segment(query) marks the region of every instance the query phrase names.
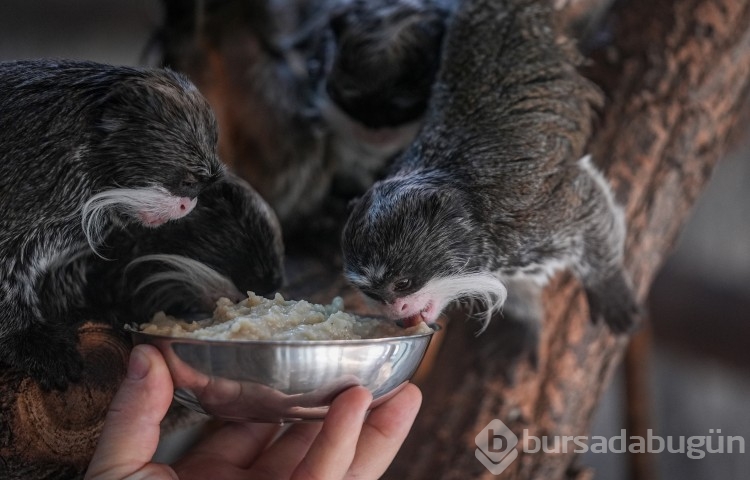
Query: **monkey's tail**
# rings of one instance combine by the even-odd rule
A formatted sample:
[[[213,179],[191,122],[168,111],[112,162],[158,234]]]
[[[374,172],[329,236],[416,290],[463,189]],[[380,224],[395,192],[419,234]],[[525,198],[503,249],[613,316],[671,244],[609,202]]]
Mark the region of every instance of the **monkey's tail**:
[[[128,276],[133,275],[137,282],[133,295],[140,304],[138,309],[149,317],[158,311],[181,313],[212,313],[216,300],[224,296],[236,303],[245,297],[231,280],[204,263],[180,255],[162,254],[139,256],[128,264],[125,271]]]

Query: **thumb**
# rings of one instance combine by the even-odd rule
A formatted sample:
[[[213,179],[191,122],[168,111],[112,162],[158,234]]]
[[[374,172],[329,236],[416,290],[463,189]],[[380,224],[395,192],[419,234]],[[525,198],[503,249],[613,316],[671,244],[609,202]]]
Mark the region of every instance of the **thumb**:
[[[158,445],[160,430],[160,423],[166,414],[172,399],[173,387],[170,375],[164,359],[155,347],[147,345],[137,345],[131,352],[127,374],[110,405],[98,444],[87,471],[86,478],[90,479],[98,477],[120,479],[137,472],[150,463]]]

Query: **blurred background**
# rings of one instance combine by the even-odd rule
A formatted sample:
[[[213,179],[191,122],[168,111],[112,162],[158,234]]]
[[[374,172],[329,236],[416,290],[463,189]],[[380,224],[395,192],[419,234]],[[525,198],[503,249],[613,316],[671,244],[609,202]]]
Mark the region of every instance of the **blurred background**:
[[[707,436],[710,429],[721,429],[721,435],[740,436],[750,443],[750,160],[750,149],[745,145],[723,159],[688,223],[673,254],[654,284],[649,306],[653,328],[653,343],[647,362],[645,387],[633,392],[634,401],[647,406],[651,417],[648,427],[658,436]],[[144,62],[151,37],[161,21],[160,3],[156,0],[101,1],[89,0],[3,0],[0,4],[0,61],[44,57],[85,59],[115,64],[138,65]],[[702,459],[690,459],[685,453],[662,453],[651,456],[659,478],[686,480],[711,478],[745,479],[750,468],[750,454],[708,454]],[[621,372],[613,381],[594,419],[591,435],[615,436],[626,426],[625,375]],[[581,458],[582,463],[595,468],[596,478],[615,480],[630,478],[627,454],[588,453]],[[163,446],[165,458],[176,447]]]

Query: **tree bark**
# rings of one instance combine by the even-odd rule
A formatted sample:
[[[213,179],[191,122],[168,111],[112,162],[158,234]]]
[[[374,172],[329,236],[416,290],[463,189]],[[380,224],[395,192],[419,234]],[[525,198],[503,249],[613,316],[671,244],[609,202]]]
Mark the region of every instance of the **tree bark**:
[[[6,370],[0,373],[0,478],[34,479],[39,478],[71,478],[80,474],[87,466],[103,424],[103,420],[115,389],[124,376],[129,347],[121,336],[112,331],[111,327],[87,322],[79,330],[80,343],[79,348],[85,363],[84,375],[80,383],[70,386],[65,392],[43,391],[31,379],[23,377],[19,372]]]
[[[602,87],[607,97],[600,124],[590,144],[591,154],[613,183],[618,200],[625,205],[629,228],[625,259],[642,301],[717,160],[721,157],[750,85],[750,8],[745,0],[635,0],[621,3],[611,15],[614,43],[595,53],[586,73]],[[475,457],[475,437],[494,417],[502,420],[524,442],[523,430],[534,436],[585,435],[598,402],[624,352],[628,338],[612,336],[604,325],[591,325],[580,285],[568,274],[560,274],[545,291],[546,318],[538,336],[537,367],[517,355],[521,346],[529,343],[526,329],[499,317],[479,337],[460,311],[450,313],[454,321],[435,337],[441,343],[430,372],[423,377],[424,405],[412,432],[386,477],[396,479],[451,478],[460,479],[493,477]],[[43,392],[16,372],[0,372],[0,478],[63,478],[81,475],[92,453],[108,403],[125,370],[129,344],[109,328],[90,323],[81,328],[81,349],[87,365],[83,382],[64,393]],[[342,293],[350,307],[360,311],[367,307],[341,277],[336,235],[290,243],[288,296],[323,301]],[[575,452],[523,454],[499,477],[528,479],[591,478],[591,471],[577,467]],[[601,3],[591,0],[569,1],[564,6],[586,8],[562,11],[562,23],[581,18],[582,10]]]

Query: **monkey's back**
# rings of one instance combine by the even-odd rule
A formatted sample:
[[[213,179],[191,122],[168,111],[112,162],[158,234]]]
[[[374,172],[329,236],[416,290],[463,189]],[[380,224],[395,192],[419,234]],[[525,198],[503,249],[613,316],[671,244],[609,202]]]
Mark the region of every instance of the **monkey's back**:
[[[106,94],[117,79],[130,74],[130,70],[86,62],[34,60],[0,63],[0,194],[5,209],[4,218],[20,215],[28,216],[30,211],[48,210],[61,211],[76,207],[81,190],[87,188],[86,173],[81,159],[92,127],[96,102]]]
[[[444,45],[442,63],[424,127],[413,148],[413,152],[402,157],[399,167],[407,170],[418,168],[449,170],[469,188],[486,189],[504,194],[495,197],[501,202],[511,194],[514,202],[502,205],[510,210],[530,206],[546,196],[562,182],[571,182],[566,173],[583,154],[583,150],[590,135],[594,107],[601,102],[598,90],[576,70],[578,61],[572,47],[560,41],[550,19],[551,7],[531,0],[474,1],[458,9],[449,26]],[[499,22],[498,15],[506,17]]]

